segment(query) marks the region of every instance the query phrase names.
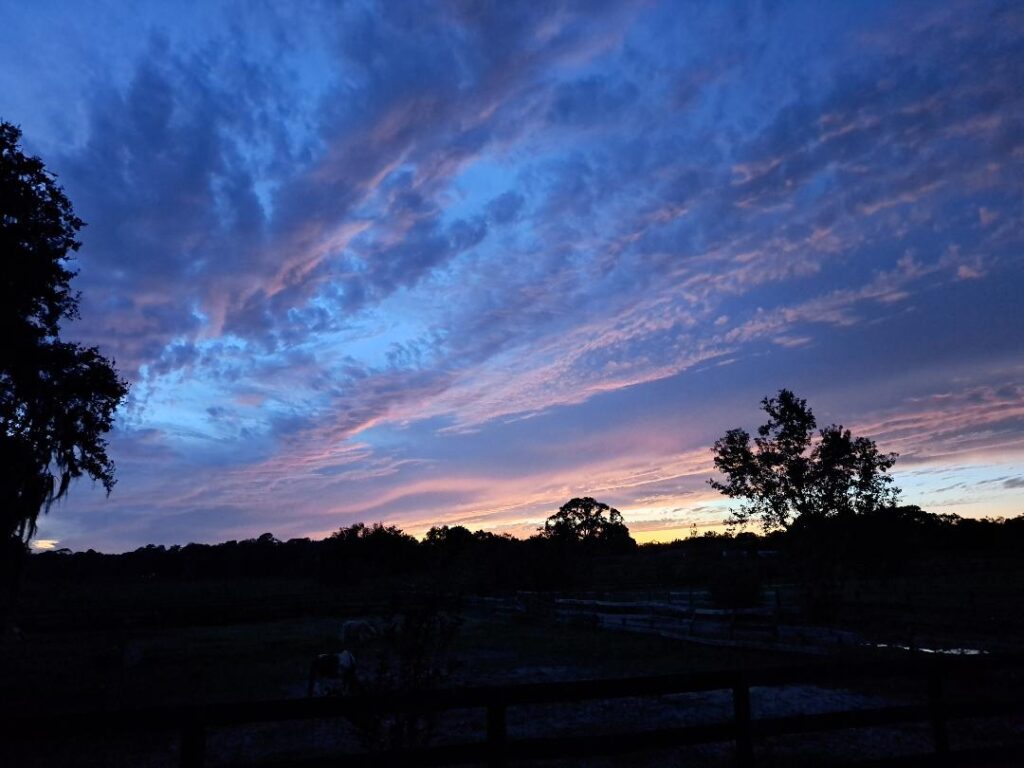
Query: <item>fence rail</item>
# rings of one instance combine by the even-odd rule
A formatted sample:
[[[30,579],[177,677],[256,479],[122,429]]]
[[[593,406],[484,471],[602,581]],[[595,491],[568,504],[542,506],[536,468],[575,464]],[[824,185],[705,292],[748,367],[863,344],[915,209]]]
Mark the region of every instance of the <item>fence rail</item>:
[[[198,768],[205,763],[207,731],[212,728],[272,722],[348,717],[367,713],[436,713],[456,709],[486,710],[487,739],[472,743],[423,747],[382,753],[345,755],[345,765],[392,763],[427,764],[485,763],[497,767],[515,759],[550,758],[617,754],[657,748],[730,741],[735,744],[737,765],[753,766],[755,740],[773,736],[920,722],[930,725],[935,756],[949,756],[948,720],[969,717],[992,717],[1024,713],[1024,694],[1016,687],[1009,698],[946,699],[943,682],[957,677],[998,670],[1024,671],[1024,655],[937,657],[863,661],[623,678],[460,688],[337,698],[293,699],[119,711],[48,714],[44,716],[7,715],[0,718],[0,733],[5,741],[63,736],[112,735],[173,730],[181,734],[181,768]],[[733,719],[720,723],[614,733],[509,739],[507,709],[518,706],[701,692],[713,690],[732,690]],[[927,683],[922,703],[843,711],[754,719],[751,715],[751,688],[801,684],[838,685],[865,678],[911,678]],[[337,764],[338,756],[287,762],[309,768]]]

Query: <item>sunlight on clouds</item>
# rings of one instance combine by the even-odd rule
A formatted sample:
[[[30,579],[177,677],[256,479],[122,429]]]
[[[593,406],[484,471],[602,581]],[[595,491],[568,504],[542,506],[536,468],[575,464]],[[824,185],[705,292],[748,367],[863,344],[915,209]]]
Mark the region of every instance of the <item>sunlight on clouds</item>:
[[[1012,116],[1022,110],[1021,19],[1001,5],[938,3],[926,16],[907,6],[759,9],[758,24],[730,5],[688,9],[657,2],[604,8],[514,4],[462,15],[443,5],[369,3],[290,14],[209,9],[137,9],[111,35],[137,24],[168,27],[162,40],[100,38],[88,30],[52,64],[75,89],[54,121],[19,82],[56,78],[14,66],[3,106],[41,146],[88,226],[80,256],[83,317],[72,332],[115,358],[135,386],[113,444],[122,480],[110,500],[77,489],[63,511],[74,534],[53,533],[64,542],[117,546],[269,530],[299,534],[375,516],[422,530],[439,521],[526,532],[573,494],[598,494],[620,507],[642,537],[669,536],[719,514],[706,489],[711,441],[768,393],[787,385],[902,455],[899,473],[934,467],[1017,465],[1024,448],[1024,397],[1003,361],[1020,356],[1020,189],[1024,144]],[[908,482],[912,492],[936,508],[1010,509],[1021,491],[980,480],[968,490]],[[24,41],[7,30],[14,63]]]

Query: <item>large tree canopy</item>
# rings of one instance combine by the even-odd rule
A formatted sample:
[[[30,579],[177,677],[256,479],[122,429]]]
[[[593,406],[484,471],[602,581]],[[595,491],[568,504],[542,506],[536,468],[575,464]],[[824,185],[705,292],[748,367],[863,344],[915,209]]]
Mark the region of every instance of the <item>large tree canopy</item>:
[[[619,511],[590,497],[574,498],[562,505],[558,511],[547,519],[540,533],[545,538],[568,542],[578,542],[593,546],[615,549],[630,549],[635,546],[635,542],[631,537]]]
[[[78,295],[69,288],[74,272],[67,267],[71,254],[81,246],[76,235],[84,223],[75,216],[69,200],[38,158],[25,155],[19,147],[20,129],[0,121],[0,289],[0,466],[0,538],[28,541],[35,532],[38,514],[67,493],[71,480],[86,475],[103,484],[108,493],[114,484],[114,465],[108,455],[104,435],[112,427],[115,410],[127,393],[127,385],[99,350],[60,340],[60,321],[78,316]]]
[[[881,454],[872,440],[854,436],[840,425],[831,425],[820,430],[815,438],[816,419],[805,401],[784,388],[774,397],[763,399],[761,405],[769,420],[759,428],[754,439],[743,429],[731,429],[714,444],[714,464],[725,478],[708,480],[711,486],[732,498],[743,499],[745,503],[732,513],[739,523],[758,517],[766,529],[786,527],[797,517],[816,518],[835,517],[872,512],[895,504],[899,493],[889,472],[897,457],[895,453]]]

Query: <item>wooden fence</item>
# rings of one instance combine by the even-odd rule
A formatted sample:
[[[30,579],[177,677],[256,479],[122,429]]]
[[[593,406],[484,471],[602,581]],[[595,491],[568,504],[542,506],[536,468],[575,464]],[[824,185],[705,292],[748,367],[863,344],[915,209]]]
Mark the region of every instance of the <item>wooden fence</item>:
[[[576,758],[718,742],[733,742],[737,765],[747,767],[755,764],[755,743],[766,737],[866,727],[880,727],[911,723],[928,723],[934,752],[927,756],[914,756],[898,764],[959,764],[956,753],[950,751],[949,721],[967,717],[1001,717],[1024,713],[1021,677],[1024,672],[1024,655],[911,658],[820,664],[640,677],[445,689],[397,694],[337,698],[297,699],[137,710],[0,717],[0,732],[5,742],[26,739],[116,735],[173,730],[181,734],[180,766],[194,768],[205,765],[207,732],[211,729],[261,723],[359,716],[370,712],[384,714],[438,713],[458,709],[486,710],[486,739],[477,742],[428,746],[380,753],[344,755],[344,765],[414,764],[448,765],[474,763],[500,766],[519,759]],[[510,739],[506,718],[509,707],[676,694],[731,689],[733,706],[732,718],[724,722],[622,732]],[[924,683],[920,702],[865,709],[754,719],[751,713],[751,688],[807,684],[837,686],[868,678],[909,678]],[[1010,690],[999,697],[974,695],[967,699],[945,696],[945,683],[958,677],[968,677],[1000,671]],[[308,768],[340,764],[339,755],[286,762]]]

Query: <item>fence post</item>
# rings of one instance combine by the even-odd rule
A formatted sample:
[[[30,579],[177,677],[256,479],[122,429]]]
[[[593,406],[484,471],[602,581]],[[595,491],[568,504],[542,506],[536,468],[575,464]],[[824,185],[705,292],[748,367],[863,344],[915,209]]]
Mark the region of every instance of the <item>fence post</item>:
[[[504,702],[493,702],[487,705],[487,727],[488,765],[492,768],[503,768],[507,761],[507,728],[506,715],[507,707]]]
[[[935,751],[942,756],[949,752],[949,743],[943,698],[942,681],[939,670],[935,665],[928,671],[927,689],[929,716],[931,724]]]
[[[205,760],[206,737],[204,725],[197,719],[193,717],[186,721],[183,727],[180,754],[180,762],[181,768],[202,768]]]
[[[754,763],[751,717],[750,687],[745,683],[739,683],[733,687],[734,720],[736,728],[736,736],[737,764],[742,768],[750,768]]]

